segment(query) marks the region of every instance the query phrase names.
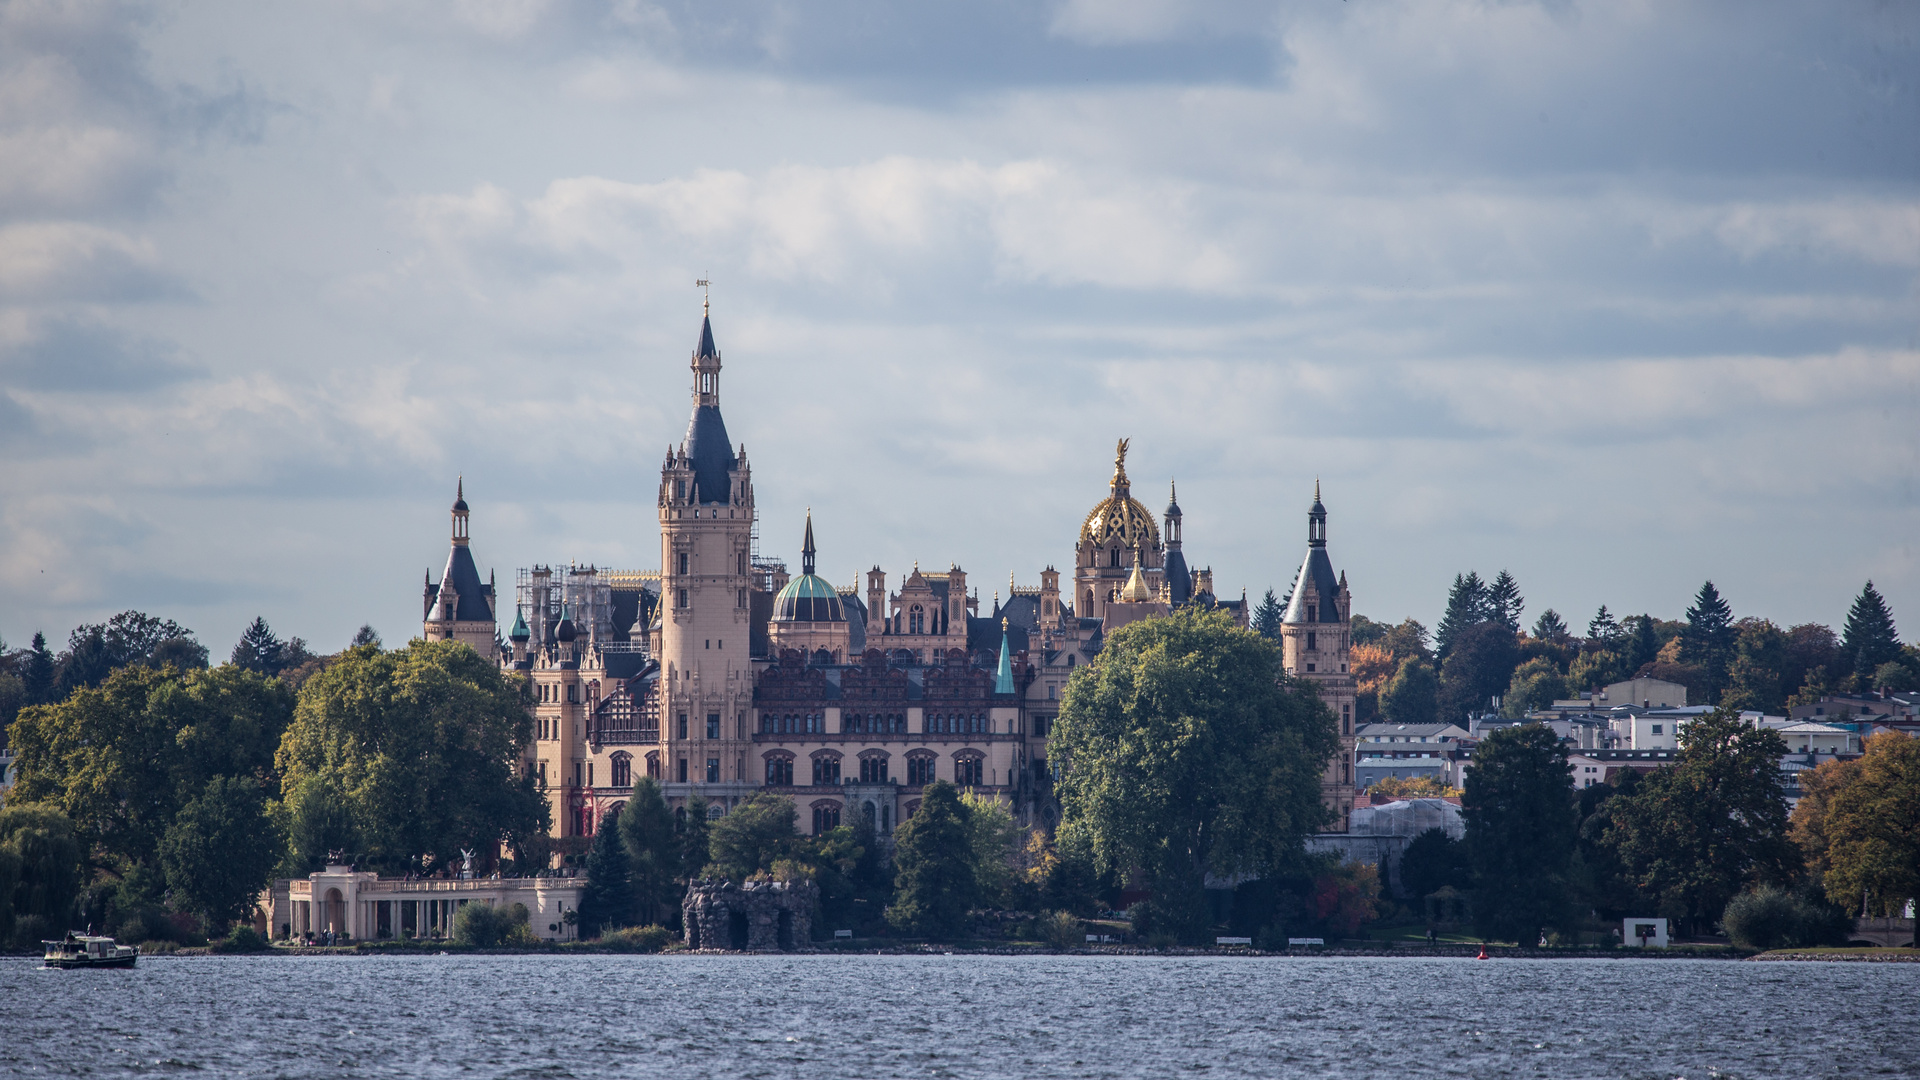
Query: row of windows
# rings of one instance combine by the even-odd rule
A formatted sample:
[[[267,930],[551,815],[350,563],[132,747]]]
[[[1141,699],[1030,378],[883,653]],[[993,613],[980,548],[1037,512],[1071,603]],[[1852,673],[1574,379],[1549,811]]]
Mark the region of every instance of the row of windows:
[[[927,715],[923,722],[923,733],[964,734],[986,734],[992,731],[991,719],[984,713],[939,713]],[[800,713],[762,713],[759,731],[765,734],[819,734],[825,732],[824,714],[817,712]],[[908,734],[908,718],[902,713],[844,713],[842,719],[842,731],[848,733],[871,734]],[[1045,735],[1043,728],[1035,733]],[[710,734],[709,738],[718,738],[717,734]]]
[[[960,786],[983,786],[984,762],[980,757],[970,755],[954,760],[954,782]],[[937,758],[925,755],[914,755],[907,759],[907,784],[919,786],[931,783],[937,778],[936,767]],[[828,754],[812,761],[812,781],[815,786],[837,786],[841,781],[841,760]],[[777,756],[766,759],[765,781],[768,786],[792,786],[794,782],[794,761],[791,757]],[[889,759],[882,757],[860,758],[859,773],[861,783],[884,783],[889,781]]]
[[[537,698],[540,703],[558,703],[561,699],[559,692],[560,687],[556,684],[542,683],[537,686]],[[580,686],[576,683],[568,683],[566,687],[565,701],[569,703],[580,703]]]

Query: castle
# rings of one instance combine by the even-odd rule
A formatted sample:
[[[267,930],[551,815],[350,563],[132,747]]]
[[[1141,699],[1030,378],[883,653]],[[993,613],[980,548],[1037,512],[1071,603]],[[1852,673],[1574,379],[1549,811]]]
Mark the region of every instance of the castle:
[[[721,359],[708,311],[691,359],[694,401],[686,436],[663,459],[656,499],[661,545],[658,571],[540,564],[518,571],[512,627],[502,638],[494,582],[482,583],[473,558],[463,480],[453,507],[452,549],[439,583],[428,577],[423,602],[423,637],[464,641],[532,683],[534,735],[525,763],[549,797],[556,836],[587,837],[630,796],[637,776],[653,777],[680,814],[699,795],[715,818],[759,790],[793,797],[803,831],[816,834],[862,814],[886,835],[917,808],[921,788],[937,778],[1004,799],[1023,823],[1050,827],[1058,822],[1046,743],[1072,669],[1097,657],[1107,632],[1188,603],[1220,608],[1247,625],[1247,600],[1215,597],[1211,571],[1190,569],[1182,548],[1182,512],[1173,491],[1159,520],[1130,492],[1126,439],[1118,442],[1107,494],[1087,514],[1074,544],[1071,580],[1048,564],[1033,587],[1014,583],[985,610],[959,564],[931,573],[916,565],[890,592],[886,572],[874,565],[861,588],[839,588],[817,575],[812,513],[803,525],[800,574],[756,554],[756,505],[749,458],[729,437],[720,408]],[[1344,573],[1336,577],[1326,549],[1326,514],[1316,487],[1303,560],[1284,617],[1282,644],[1286,670],[1314,683],[1340,721],[1342,753],[1326,767],[1322,797],[1343,824],[1351,807],[1354,685],[1348,662],[1351,610]]]

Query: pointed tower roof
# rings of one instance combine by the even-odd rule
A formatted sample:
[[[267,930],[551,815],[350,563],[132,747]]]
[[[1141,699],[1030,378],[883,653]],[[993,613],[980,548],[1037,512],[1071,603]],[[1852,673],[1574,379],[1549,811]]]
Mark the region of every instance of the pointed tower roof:
[[[811,518],[810,506],[807,510],[802,550],[802,571],[806,576],[815,574],[816,549]]]
[[[728,504],[731,496],[730,473],[736,459],[720,410],[718,384],[722,365],[719,352],[715,346],[708,310],[703,304],[703,319],[700,339],[691,359],[691,367],[695,375],[694,410],[681,450],[693,472],[693,490],[688,496],[695,504]]]
[[[1339,622],[1337,596],[1341,582],[1334,572],[1326,546],[1326,509],[1320,499],[1320,485],[1316,479],[1314,502],[1309,511],[1309,548],[1295,581],[1291,600],[1283,618],[1285,623]]]
[[[524,609],[516,605],[516,617],[515,622],[509,634],[509,638],[516,642],[525,642],[531,638],[530,629],[524,618]]]
[[[1015,691],[1011,662],[1008,619],[1001,619],[1002,640],[996,672],[994,693],[1012,695]]]
[[[1125,602],[1139,603],[1150,602],[1153,598],[1153,593],[1144,576],[1139,547],[1135,547],[1132,572],[1121,592],[1121,600]]]

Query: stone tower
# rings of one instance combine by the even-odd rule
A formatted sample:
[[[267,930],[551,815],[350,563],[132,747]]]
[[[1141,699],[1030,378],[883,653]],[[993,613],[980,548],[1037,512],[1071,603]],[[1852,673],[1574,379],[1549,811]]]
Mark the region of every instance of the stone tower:
[[[465,642],[490,661],[498,658],[494,585],[491,580],[481,582],[470,548],[469,507],[464,498],[464,477],[457,482],[456,499],[451,508],[452,523],[451,550],[441,581],[434,584],[429,573],[425,583],[422,636],[426,640],[457,640]]]
[[[1164,553],[1159,529],[1147,508],[1132,496],[1125,467],[1128,439],[1118,441],[1109,496],[1097,504],[1086,518],[1075,548],[1073,609],[1078,617],[1106,618],[1108,604],[1119,601],[1119,594],[1134,576],[1137,561],[1140,575],[1153,595],[1158,595]]]
[[[709,311],[704,311],[701,335],[690,362],[694,377],[692,418],[684,442],[666,456],[658,497],[661,549],[660,717],[668,794],[678,801],[696,792],[730,801],[747,789],[747,756],[752,706],[750,559],[755,509],[747,455],[731,445],[720,410],[721,356],[714,343]]]
[[[1316,481],[1315,500],[1309,510],[1308,550],[1296,579],[1281,628],[1284,666],[1289,673],[1314,683],[1337,719],[1341,747],[1336,759],[1329,762],[1322,781],[1323,802],[1338,815],[1331,829],[1345,832],[1354,797],[1353,782],[1355,680],[1350,669],[1351,625],[1350,595],[1343,572],[1336,576],[1326,549],[1326,512]]]

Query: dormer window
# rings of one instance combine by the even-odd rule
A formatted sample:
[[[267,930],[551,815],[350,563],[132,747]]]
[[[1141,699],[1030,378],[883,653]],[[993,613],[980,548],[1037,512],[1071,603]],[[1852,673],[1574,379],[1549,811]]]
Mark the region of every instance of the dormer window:
[[[1307,612],[1306,621],[1311,622],[1318,622],[1317,611],[1317,605],[1310,603],[1307,607]]]
[[[675,495],[676,499],[684,500],[686,497],[686,482],[682,480],[675,481]]]

